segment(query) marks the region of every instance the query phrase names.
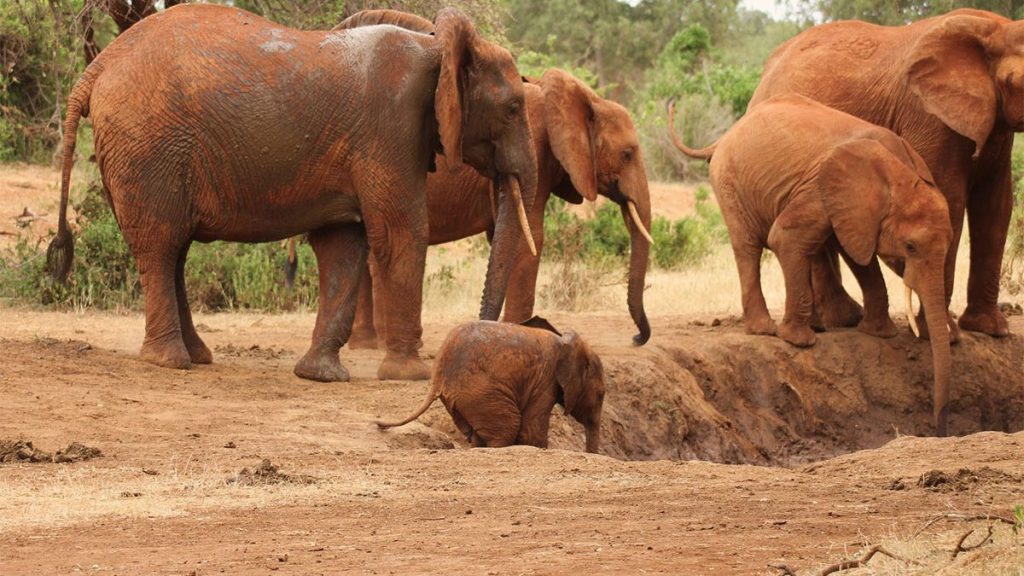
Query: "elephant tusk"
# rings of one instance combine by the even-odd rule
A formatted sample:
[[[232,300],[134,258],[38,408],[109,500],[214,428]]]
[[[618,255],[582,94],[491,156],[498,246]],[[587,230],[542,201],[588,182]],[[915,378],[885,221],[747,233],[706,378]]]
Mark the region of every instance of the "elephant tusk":
[[[915,337],[920,338],[920,331],[913,309],[912,297],[913,291],[908,285],[904,284],[906,297],[907,317],[910,327]]]
[[[640,218],[635,205],[633,201],[627,201],[628,209],[632,219],[638,228],[642,236],[652,245],[654,244],[653,238],[643,224]]]
[[[534,257],[538,256],[536,248],[521,195],[518,178],[510,175],[508,178],[511,191],[517,210],[520,225],[531,253]]]

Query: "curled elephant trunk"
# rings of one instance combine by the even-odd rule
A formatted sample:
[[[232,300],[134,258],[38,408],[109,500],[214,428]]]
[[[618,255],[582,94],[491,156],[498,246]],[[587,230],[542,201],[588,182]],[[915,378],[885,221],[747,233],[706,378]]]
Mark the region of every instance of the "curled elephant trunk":
[[[521,234],[525,236],[527,244],[535,255],[532,233],[526,218],[526,206],[527,194],[521,192],[519,178],[515,175],[502,174],[497,177],[495,184],[498,194],[494,232],[479,319],[497,321],[501,312],[507,290],[509,277]],[[535,190],[536,185],[535,181],[524,186],[528,190]],[[532,202],[532,193],[529,198]]]
[[[643,345],[648,341],[651,335],[651,330],[645,310],[643,300],[650,248],[652,243],[648,231],[651,221],[650,206],[642,203],[638,208],[633,201],[629,200],[619,206],[626,226],[630,233],[631,244],[628,277],[627,304],[630,315],[639,331],[633,338],[634,344],[638,346]]]

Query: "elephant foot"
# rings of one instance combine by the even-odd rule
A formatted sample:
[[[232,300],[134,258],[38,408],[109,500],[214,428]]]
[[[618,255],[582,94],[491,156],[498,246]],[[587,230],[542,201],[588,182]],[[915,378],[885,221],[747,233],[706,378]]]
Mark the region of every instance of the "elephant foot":
[[[431,375],[431,369],[427,364],[415,355],[411,356],[394,354],[389,352],[381,364],[378,370],[378,380],[407,380],[412,381],[429,380]]]
[[[947,325],[949,332],[949,340],[951,345],[958,344],[961,339],[961,329],[951,315],[947,310]],[[919,311],[917,318],[917,323],[921,339],[930,340],[930,335],[927,323],[923,311]]]
[[[347,343],[349,349],[353,350],[362,349],[373,350],[378,349],[378,337],[375,332],[361,333],[353,332]]]
[[[820,311],[816,305],[813,309],[809,322],[809,324],[812,330],[817,333],[825,332],[826,328],[825,324],[821,317]]]
[[[172,341],[145,341],[140,351],[140,357],[145,361],[162,367],[176,369],[192,369],[192,361],[189,353],[180,338],[176,338]]]
[[[795,346],[803,348],[813,346],[816,342],[816,335],[812,329],[807,325],[790,322],[783,322],[778,328],[777,335],[786,341]]]
[[[1009,335],[1008,322],[1002,312],[995,307],[990,307],[986,310],[982,310],[973,308],[969,305],[959,320],[959,327],[964,330],[984,333],[994,337],[1004,337]]]
[[[294,369],[294,374],[300,378],[323,382],[346,382],[350,380],[350,373],[340,362],[337,352],[329,353],[315,351],[311,350],[297,363]]]
[[[759,335],[775,335],[777,332],[777,327],[774,321],[769,317],[762,317],[764,318],[749,319],[745,319],[746,330],[748,334]]]
[[[858,330],[869,335],[881,338],[891,338],[897,335],[898,329],[889,316],[886,314],[877,318],[870,318],[866,316],[857,326]]]
[[[185,345],[189,356],[193,364],[211,364],[213,360],[213,356],[211,351],[199,337],[195,336],[194,338],[185,338]]]
[[[862,307],[848,295],[844,293],[828,300],[820,307],[821,319],[826,327],[853,327],[858,325],[864,317],[864,312]]]

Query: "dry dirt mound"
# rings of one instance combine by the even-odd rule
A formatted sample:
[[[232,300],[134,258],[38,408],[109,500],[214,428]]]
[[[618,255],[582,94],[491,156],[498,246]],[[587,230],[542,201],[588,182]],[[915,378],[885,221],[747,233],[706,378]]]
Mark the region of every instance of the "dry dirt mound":
[[[77,442],[73,442],[64,449],[51,454],[35,447],[31,441],[23,440],[0,440],[0,463],[26,462],[31,463],[70,463],[92,459],[102,456],[102,452],[96,448],[89,447]]]

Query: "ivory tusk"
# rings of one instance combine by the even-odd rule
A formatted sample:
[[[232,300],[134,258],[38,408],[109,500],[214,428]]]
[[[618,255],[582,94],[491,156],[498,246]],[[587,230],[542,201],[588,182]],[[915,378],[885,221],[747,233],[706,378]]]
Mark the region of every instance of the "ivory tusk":
[[[638,228],[642,236],[652,245],[654,244],[653,238],[643,224],[640,218],[635,205],[632,201],[627,201],[629,212],[634,222]]]
[[[508,176],[510,189],[514,200],[516,204],[519,222],[529,248],[532,255],[536,257],[537,253],[536,248],[521,195],[518,178],[512,175]]]
[[[920,338],[920,331],[917,323],[916,316],[913,311],[912,297],[913,291],[908,285],[904,284],[906,297],[907,317],[910,327],[915,337]]]

